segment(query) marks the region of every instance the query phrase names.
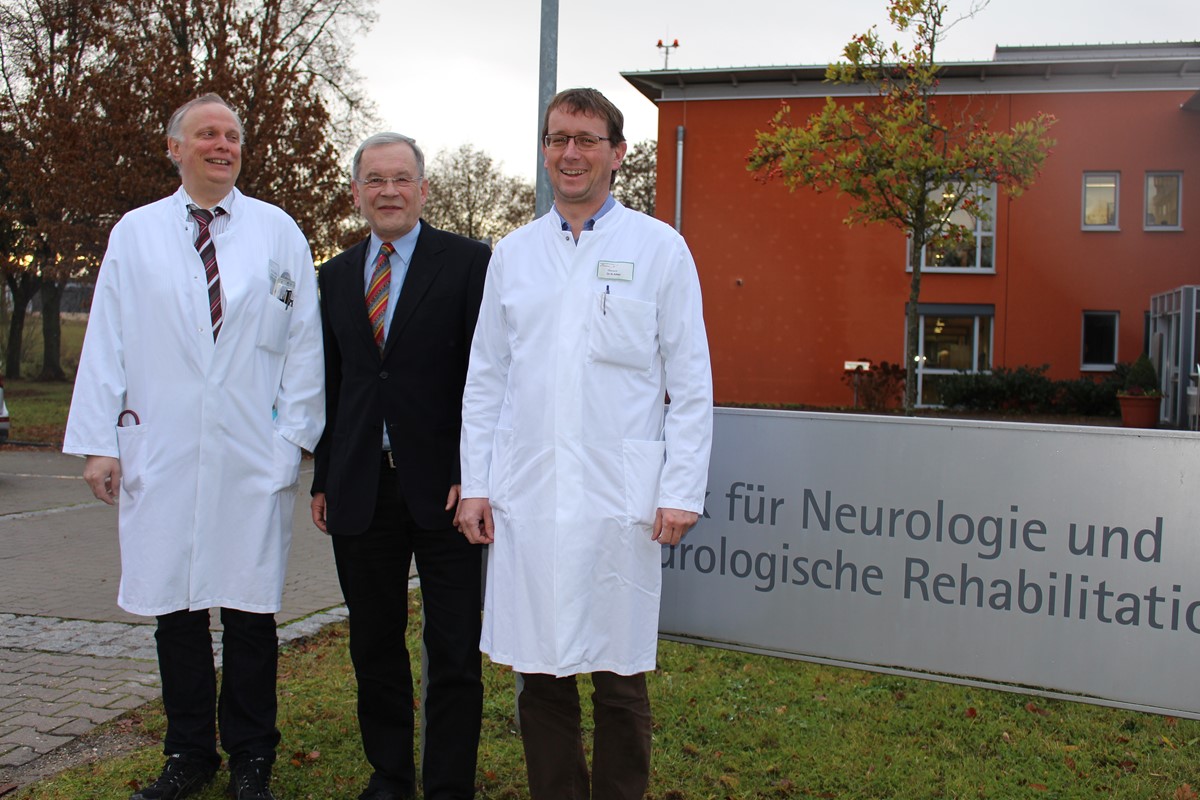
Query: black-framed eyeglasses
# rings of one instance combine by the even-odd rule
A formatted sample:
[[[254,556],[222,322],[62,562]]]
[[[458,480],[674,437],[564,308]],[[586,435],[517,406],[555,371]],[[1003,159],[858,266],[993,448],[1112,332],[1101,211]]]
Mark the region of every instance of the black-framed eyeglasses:
[[[400,176],[390,177],[371,176],[367,178],[356,180],[358,184],[373,190],[378,190],[382,189],[389,184],[394,184],[397,189],[407,189],[415,187],[422,181],[421,177]]]
[[[543,139],[544,145],[549,149],[565,149],[570,141],[574,140],[577,150],[589,150],[597,148],[601,141],[610,141],[610,137],[603,137],[589,134],[566,135],[562,134],[547,134]]]

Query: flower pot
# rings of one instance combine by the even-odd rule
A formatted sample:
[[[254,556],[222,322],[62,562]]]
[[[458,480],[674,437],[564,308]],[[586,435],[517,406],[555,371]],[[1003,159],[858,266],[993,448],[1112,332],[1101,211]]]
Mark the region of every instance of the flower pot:
[[[1158,426],[1162,396],[1130,395],[1117,394],[1117,398],[1120,406],[1123,426],[1133,428],[1154,428]]]

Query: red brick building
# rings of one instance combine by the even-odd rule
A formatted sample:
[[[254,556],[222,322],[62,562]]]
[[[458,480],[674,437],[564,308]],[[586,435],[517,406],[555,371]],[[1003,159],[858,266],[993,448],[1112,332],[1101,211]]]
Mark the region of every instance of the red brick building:
[[[983,113],[997,129],[1045,112],[1058,118],[1049,134],[1057,141],[1034,187],[1017,199],[996,195],[992,221],[977,226],[973,247],[923,267],[921,402],[936,405],[938,376],[958,371],[1049,364],[1051,378],[1072,378],[1112,370],[1115,363],[1131,361],[1146,348],[1151,296],[1200,282],[1200,43],[1173,44],[998,48],[993,61],[944,64],[938,112],[952,116],[954,106]],[[802,188],[790,193],[782,182],[760,183],[746,168],[746,154],[785,100],[798,124],[819,109],[828,95],[854,100],[863,90],[824,82],[823,65],[624,73],[624,77],[659,106],[657,215],[679,227],[693,249],[703,286],[718,401],[850,405],[851,393],[841,379],[846,360],[902,361],[909,276],[905,234],[884,225],[845,227],[848,200]]]

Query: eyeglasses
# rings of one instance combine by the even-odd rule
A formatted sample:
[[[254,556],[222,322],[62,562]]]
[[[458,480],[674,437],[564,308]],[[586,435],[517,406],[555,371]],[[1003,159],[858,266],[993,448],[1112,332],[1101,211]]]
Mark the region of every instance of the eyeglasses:
[[[567,135],[561,134],[549,134],[543,137],[544,145],[549,149],[565,149],[570,141],[574,140],[577,150],[592,150],[599,146],[601,141],[610,141],[610,137],[603,137],[590,134]]]
[[[356,181],[359,185],[364,186],[372,190],[380,190],[391,183],[398,189],[407,189],[412,188],[418,185],[422,179],[421,177],[398,176],[389,178],[376,176],[372,176],[365,179]]]

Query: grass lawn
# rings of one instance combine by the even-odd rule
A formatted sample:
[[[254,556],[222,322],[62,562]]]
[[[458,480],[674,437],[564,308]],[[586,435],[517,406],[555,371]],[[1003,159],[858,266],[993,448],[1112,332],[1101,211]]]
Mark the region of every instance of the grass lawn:
[[[1197,800],[1191,786],[1199,786],[1200,722],[680,644],[661,642],[659,669],[649,678],[655,717],[653,776],[647,797],[653,800],[689,800],[737,798],[1103,798]],[[280,800],[355,797],[367,778],[355,721],[355,700],[345,626],[338,625],[303,643],[285,648],[280,665],[281,730],[283,735],[273,788]],[[513,682],[510,670],[487,664],[483,732],[476,779],[480,798],[526,798],[522,749],[513,720]],[[17,800],[125,800],[134,781],[150,781],[161,766],[160,746],[151,745],[124,756],[79,767],[17,793]],[[111,724],[160,739],[165,725],[157,703]],[[225,772],[199,798],[223,798]]]
[[[62,319],[62,364],[68,375],[68,380],[46,382],[34,380],[41,368],[42,344],[40,315],[30,315],[26,320],[22,361],[21,379],[5,380],[4,395],[11,419],[10,442],[61,446],[73,387],[74,372],[77,367],[86,325],[86,319],[74,316]],[[0,335],[8,334],[6,329]]]
[[[71,381],[44,382],[23,379],[5,382],[4,394],[11,421],[10,442],[36,443],[61,446],[63,438],[73,385]]]

